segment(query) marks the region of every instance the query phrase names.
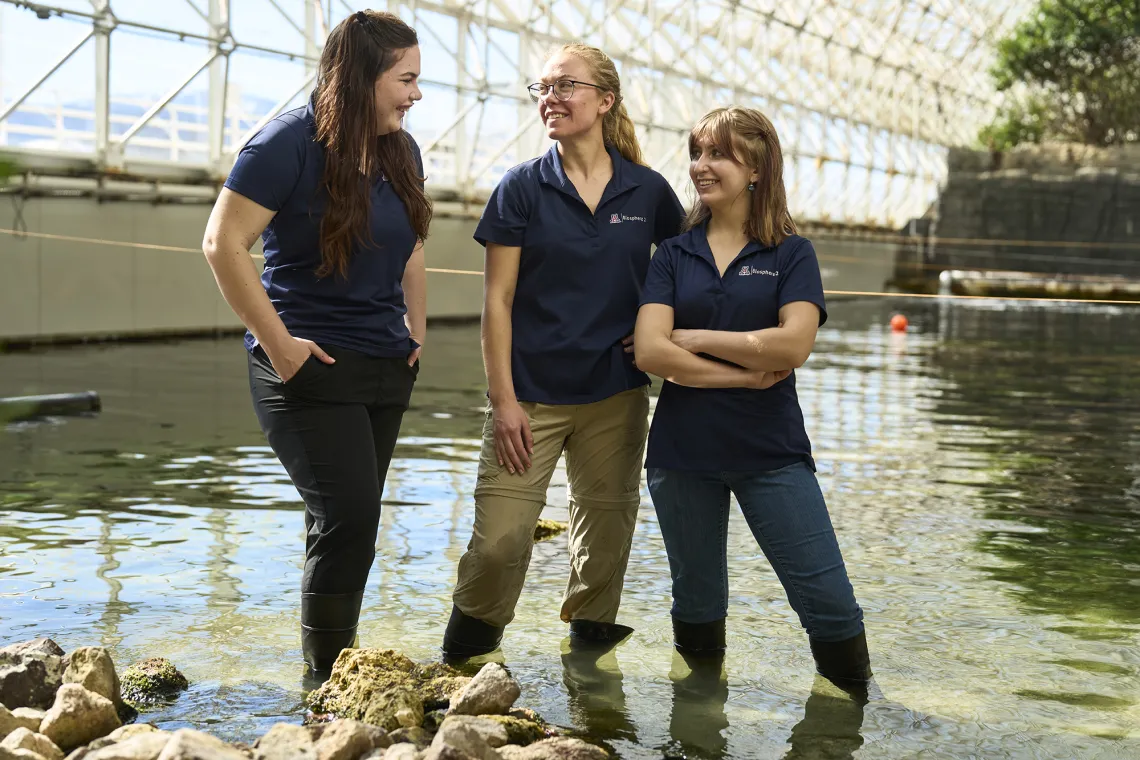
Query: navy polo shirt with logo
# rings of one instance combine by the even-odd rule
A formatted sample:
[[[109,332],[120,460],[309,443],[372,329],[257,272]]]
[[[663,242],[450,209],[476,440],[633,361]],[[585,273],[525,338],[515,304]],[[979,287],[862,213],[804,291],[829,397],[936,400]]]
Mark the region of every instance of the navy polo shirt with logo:
[[[401,283],[406,264],[418,242],[404,205],[386,178],[379,178],[369,189],[371,238],[354,244],[345,277],[335,272],[320,279],[315,272],[321,264],[319,231],[326,200],[321,184],[324,167],[324,148],[316,139],[316,127],[311,103],[274,118],[242,148],[224,186],[276,213],[262,234],[265,266],[260,280],[289,334],[321,344],[335,345],[379,357],[406,357],[414,348],[404,319],[406,307]],[[419,148],[409,134],[401,133],[409,139],[420,176],[423,172]],[[245,340],[247,349],[252,350],[256,341],[248,331]]]
[[[652,246],[679,233],[685,211],[667,181],[657,172],[624,159],[613,147],[608,148],[614,172],[593,214],[566,175],[556,145],[544,155],[510,169],[493,192],[475,232],[476,241],[522,248],[512,312],[512,373],[517,400],[553,404],[591,403],[649,383],[649,377],[634,367],[632,354],[625,353],[622,340],[633,332],[642,286],[648,269]]]
[[[774,247],[751,241],[720,276],[703,227],[699,226],[662,244],[654,255],[641,302],[663,304],[674,308],[674,328],[742,332],[778,327],[780,308],[789,303],[806,300],[819,308],[821,326],[827,319],[819,265],[811,242],[795,234]],[[802,461],[815,468],[795,387],[795,373],[768,389],[697,389],[665,382],[656,405],[647,447],[646,467],[694,471],[763,471],[776,469]]]

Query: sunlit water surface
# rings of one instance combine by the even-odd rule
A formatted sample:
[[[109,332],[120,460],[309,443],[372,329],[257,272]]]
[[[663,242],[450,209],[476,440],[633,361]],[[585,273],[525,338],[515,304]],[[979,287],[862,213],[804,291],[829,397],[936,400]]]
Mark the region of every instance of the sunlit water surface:
[[[567,568],[564,537],[537,545],[520,609],[505,638],[502,657],[524,686],[521,704],[606,742],[623,758],[937,758],[1140,758],[1140,310],[924,303],[836,301],[798,386],[834,523],[868,626],[878,689],[863,709],[814,680],[808,646],[781,588],[736,511],[730,528],[731,602],[725,683],[692,675],[671,649],[668,568],[653,507],[645,491],[620,616],[637,634],[599,662],[570,655],[558,610]],[[240,339],[167,343],[82,347],[0,355],[0,395],[96,389],[105,400],[102,414],[0,428],[0,642],[50,635],[64,646],[107,645],[121,667],[142,656],[168,656],[194,684],[174,705],[144,717],[165,727],[196,726],[233,740],[250,741],[276,721],[303,719],[297,603],[303,528],[300,500],[261,436],[250,406]],[[377,555],[362,612],[361,645],[397,648],[418,660],[437,658],[458,559],[469,537],[484,389],[476,326],[434,327],[388,481]],[[546,516],[565,519],[566,479],[561,469],[552,484]],[[892,335],[886,325],[894,309],[908,310],[911,332]]]

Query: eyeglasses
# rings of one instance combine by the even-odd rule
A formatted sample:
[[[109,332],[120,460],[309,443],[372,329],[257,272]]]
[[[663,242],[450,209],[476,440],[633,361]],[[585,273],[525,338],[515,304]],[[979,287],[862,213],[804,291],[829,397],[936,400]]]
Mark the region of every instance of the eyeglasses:
[[[567,101],[573,97],[576,84],[600,90],[606,89],[594,84],[574,80],[564,79],[556,82],[552,85],[540,82],[532,84],[527,87],[533,101],[537,102],[553,89],[554,95],[558,100]]]

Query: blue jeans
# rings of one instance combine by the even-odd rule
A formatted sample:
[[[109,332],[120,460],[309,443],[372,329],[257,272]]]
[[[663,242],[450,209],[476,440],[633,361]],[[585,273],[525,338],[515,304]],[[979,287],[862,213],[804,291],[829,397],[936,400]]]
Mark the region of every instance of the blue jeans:
[[[727,534],[731,491],[736,497],[752,533],[782,583],[789,600],[810,638],[820,641],[844,641],[864,631],[863,614],[855,598],[815,473],[803,462],[771,471],[749,472],[695,472],[648,468],[648,486],[656,509],[669,560],[673,584],[673,617],[681,622],[698,624],[725,619],[728,605]]]

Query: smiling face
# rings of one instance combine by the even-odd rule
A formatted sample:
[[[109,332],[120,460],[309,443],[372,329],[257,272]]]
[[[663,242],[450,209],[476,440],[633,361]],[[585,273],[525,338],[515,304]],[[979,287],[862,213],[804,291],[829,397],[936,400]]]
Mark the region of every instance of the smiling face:
[[[377,134],[381,135],[399,131],[403,118],[414,103],[423,97],[418,85],[418,78],[420,74],[420,51],[417,45],[397,52],[397,61],[376,80],[374,94],[378,129]]]
[[[750,203],[748,185],[757,181],[758,176],[755,171],[737,161],[727,150],[728,146],[722,145],[709,133],[694,135],[690,141],[690,176],[701,202],[711,209],[726,208],[739,201]]]
[[[548,138],[560,141],[585,135],[596,129],[601,130],[603,117],[614,105],[614,94],[578,83],[574,88],[572,97],[568,100],[559,100],[552,87],[538,102],[539,115],[547,129]],[[541,79],[542,84],[552,85],[561,80],[573,80],[577,82],[596,83],[587,63],[577,56],[560,52],[550,59],[544,67]]]

